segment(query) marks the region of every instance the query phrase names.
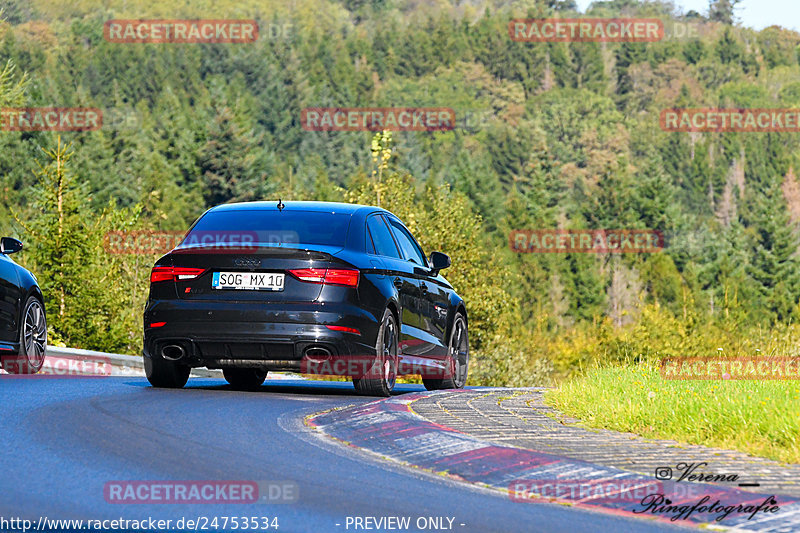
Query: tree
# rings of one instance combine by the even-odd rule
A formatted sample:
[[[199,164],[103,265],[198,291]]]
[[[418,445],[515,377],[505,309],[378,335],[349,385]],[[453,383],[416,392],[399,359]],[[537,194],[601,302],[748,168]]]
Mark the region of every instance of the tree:
[[[750,259],[747,266],[747,274],[756,283],[760,310],[754,312],[757,318],[783,321],[797,318],[798,295],[800,290],[800,259],[797,255],[799,241],[791,220],[782,189],[783,177],[788,171],[788,160],[782,140],[777,134],[769,134],[760,142],[750,141],[754,149],[748,151],[746,174],[751,185],[748,189],[742,211],[742,219],[750,238]]]
[[[371,176],[377,181],[377,207],[381,206],[380,183],[384,172],[388,167],[393,154],[391,131],[383,131],[375,134],[372,139],[370,150],[374,168]]]
[[[618,97],[623,97],[633,91],[633,82],[629,72],[630,67],[634,64],[645,60],[646,56],[646,49],[642,43],[637,43],[623,42],[615,53],[616,62],[615,66],[616,78],[616,93]]]
[[[745,55],[743,47],[735,38],[731,29],[726,27],[721,37],[717,42],[715,47],[715,51],[720,61],[725,64],[733,63],[737,64],[741,64],[744,59]]]
[[[16,72],[17,67],[13,60],[8,59],[0,73],[0,106],[5,107],[18,106],[23,103],[30,81],[29,77],[27,73],[23,73],[19,76]]]
[[[216,205],[235,199],[245,200],[258,198],[266,185],[266,173],[263,167],[255,164],[258,160],[260,139],[249,130],[240,125],[229,107],[223,106],[218,108],[208,133],[206,142],[199,155],[199,164],[204,187],[204,195],[207,205]]]
[[[448,182],[452,185],[453,189],[463,194],[473,205],[478,214],[480,214],[488,231],[491,232],[495,230],[503,211],[504,194],[498,177],[492,168],[488,156],[483,152],[477,153],[464,149],[459,151],[458,155],[450,171]]]
[[[572,63],[575,74],[575,79],[574,88],[586,88],[598,93],[603,93],[606,87],[607,79],[605,72],[603,59],[599,43],[588,42],[584,43],[575,43],[569,48],[572,55]]]
[[[607,313],[617,328],[635,321],[639,306],[642,287],[637,271],[626,266],[619,258],[615,257],[612,261],[612,267],[611,282],[608,288],[608,302]]]
[[[795,51],[799,40],[796,32],[783,29],[777,26],[771,26],[761,31],[758,35],[758,41],[767,67],[771,69],[781,65],[786,66],[793,66],[797,65],[798,61]]]
[[[70,145],[64,144],[59,136],[55,149],[41,149],[46,157],[45,164],[39,164],[37,194],[33,207],[33,214],[24,221],[17,215],[15,220],[30,236],[28,259],[39,276],[41,289],[45,297],[45,307],[54,339],[62,340],[72,346],[110,350],[130,349],[131,339],[126,337],[132,324],[124,315],[128,314],[131,306],[125,294],[130,287],[121,274],[120,259],[109,256],[103,249],[103,237],[109,230],[129,227],[135,220],[139,209],[118,211],[112,203],[99,214],[90,212],[88,199],[80,184],[72,173],[70,161],[73,155]]]
[[[734,11],[742,0],[710,0],[709,5],[709,19],[729,25],[733,25],[736,20]]]
[[[658,153],[654,151],[644,163],[644,167],[636,175],[636,200],[634,204],[634,209],[639,212],[637,218],[644,228],[665,231],[672,230],[679,213],[675,200],[675,190],[670,177],[663,171],[664,165]]]
[[[683,54],[686,61],[692,64],[697,64],[703,59],[706,53],[706,48],[704,43],[699,39],[692,39],[687,42],[683,49]]]
[[[576,0],[547,0],[547,6],[557,11],[578,11],[578,6]]]
[[[573,253],[567,255],[567,263],[570,282],[567,286],[567,291],[569,295],[570,315],[581,321],[591,321],[602,314],[606,300],[605,283],[600,268],[601,259],[590,253]]]

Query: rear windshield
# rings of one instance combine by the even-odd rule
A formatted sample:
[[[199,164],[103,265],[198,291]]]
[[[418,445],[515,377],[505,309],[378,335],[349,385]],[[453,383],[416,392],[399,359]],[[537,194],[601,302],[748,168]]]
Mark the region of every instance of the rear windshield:
[[[290,246],[297,243],[344,247],[351,215],[314,211],[241,210],[225,210],[208,212],[195,225],[183,240],[180,246],[211,245],[228,244],[232,245],[256,243],[277,246]]]

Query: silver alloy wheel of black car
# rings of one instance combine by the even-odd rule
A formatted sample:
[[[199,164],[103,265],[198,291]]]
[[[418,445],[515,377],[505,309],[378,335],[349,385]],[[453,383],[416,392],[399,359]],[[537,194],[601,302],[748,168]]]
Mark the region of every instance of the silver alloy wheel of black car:
[[[462,388],[466,383],[467,378],[469,357],[467,331],[466,323],[461,315],[457,315],[453,327],[454,330],[449,348],[449,356],[454,365],[453,378],[453,382],[454,388]]]
[[[47,337],[47,329],[45,313],[41,303],[36,297],[30,297],[25,305],[20,326],[19,335],[20,344],[19,353],[15,356],[2,358],[2,367],[11,374],[34,374],[40,371],[44,364],[46,355]]]
[[[385,325],[383,333],[382,376],[381,376],[389,391],[393,390],[396,383],[397,375],[397,338],[396,329],[392,316],[391,319]]]
[[[37,371],[42,367],[45,359],[47,338],[46,323],[43,309],[38,300],[33,299],[29,304],[26,310],[23,328],[23,337],[25,348],[25,353],[27,357],[29,366]]]
[[[452,389],[464,388],[467,380],[469,360],[469,354],[468,331],[466,321],[461,314],[457,314],[454,319],[449,342],[448,347],[447,367],[445,371],[445,377],[441,379],[429,379],[423,378],[423,383],[427,390]]]
[[[376,358],[367,376],[354,377],[353,381],[356,391],[360,394],[386,397],[390,395],[396,383],[398,359],[398,342],[396,322],[391,310],[386,309],[376,342]]]

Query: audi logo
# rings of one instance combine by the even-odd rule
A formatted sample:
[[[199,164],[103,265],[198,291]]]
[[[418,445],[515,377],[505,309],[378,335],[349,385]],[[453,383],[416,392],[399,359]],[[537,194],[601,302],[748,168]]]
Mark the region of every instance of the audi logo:
[[[261,265],[261,261],[259,259],[251,258],[234,258],[234,265],[242,267],[258,267]]]

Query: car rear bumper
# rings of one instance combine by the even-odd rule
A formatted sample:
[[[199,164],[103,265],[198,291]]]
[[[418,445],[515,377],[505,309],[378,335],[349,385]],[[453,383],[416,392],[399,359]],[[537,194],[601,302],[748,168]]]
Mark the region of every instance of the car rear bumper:
[[[165,346],[181,346],[183,353],[173,352],[183,364],[216,368],[232,366],[293,370],[299,371],[304,357],[321,355],[346,356],[373,354],[379,324],[375,317],[359,307],[347,304],[238,302],[168,300],[149,303],[144,315],[144,357],[150,357],[154,354],[161,354]],[[361,334],[331,330],[328,325],[358,329]],[[163,323],[157,327],[150,326]]]

